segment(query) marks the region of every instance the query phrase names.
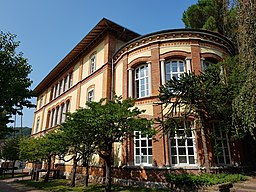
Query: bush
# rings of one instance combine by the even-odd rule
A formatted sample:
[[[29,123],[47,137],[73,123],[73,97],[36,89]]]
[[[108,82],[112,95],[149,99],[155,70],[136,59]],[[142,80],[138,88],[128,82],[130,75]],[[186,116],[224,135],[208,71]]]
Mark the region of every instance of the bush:
[[[246,177],[240,174],[229,174],[225,173],[215,174],[206,174],[206,173],[199,175],[190,174],[186,173],[181,173],[183,174],[169,174],[166,176],[167,182],[171,183],[173,186],[173,184],[176,186],[209,186],[224,183],[230,182],[232,183],[240,181],[246,180]]]

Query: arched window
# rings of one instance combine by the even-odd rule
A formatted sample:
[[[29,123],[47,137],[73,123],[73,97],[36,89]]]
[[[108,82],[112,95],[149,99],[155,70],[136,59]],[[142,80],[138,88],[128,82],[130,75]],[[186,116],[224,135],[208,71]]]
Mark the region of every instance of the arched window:
[[[148,64],[144,64],[146,65],[142,65],[135,69],[135,92],[136,98],[139,98],[149,96],[149,81],[148,68]]]
[[[183,74],[185,70],[185,62],[182,60],[178,60],[174,59],[176,60],[171,60],[166,62],[165,65],[165,69],[166,81],[167,81],[174,77],[177,78],[179,78],[181,74]]]

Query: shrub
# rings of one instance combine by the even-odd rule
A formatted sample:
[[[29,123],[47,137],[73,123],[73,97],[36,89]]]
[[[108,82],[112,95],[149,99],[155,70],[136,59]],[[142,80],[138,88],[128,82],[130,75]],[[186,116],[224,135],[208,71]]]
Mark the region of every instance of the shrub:
[[[171,183],[173,186],[173,184],[176,186],[208,186],[213,185],[230,182],[232,183],[240,181],[246,180],[246,177],[240,174],[229,174],[225,173],[215,174],[208,174],[206,173],[199,175],[190,174],[186,173],[179,174],[175,174],[171,173],[173,174],[169,174],[166,176],[167,182]]]

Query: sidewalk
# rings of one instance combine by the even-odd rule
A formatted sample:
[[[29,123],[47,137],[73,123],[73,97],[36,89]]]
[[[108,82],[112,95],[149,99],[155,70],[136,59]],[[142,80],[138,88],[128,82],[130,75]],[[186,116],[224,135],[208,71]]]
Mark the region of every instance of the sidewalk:
[[[39,190],[31,187],[28,187],[18,183],[13,182],[17,180],[22,180],[22,179],[22,178],[10,178],[11,179],[0,180],[0,192],[47,192],[43,190]],[[30,180],[31,178],[31,176],[27,176],[25,177],[24,178],[23,176],[23,180]]]
[[[253,177],[249,177],[249,179],[247,181],[235,183],[233,184],[233,188],[230,189],[230,192],[256,192],[256,178],[254,175]]]

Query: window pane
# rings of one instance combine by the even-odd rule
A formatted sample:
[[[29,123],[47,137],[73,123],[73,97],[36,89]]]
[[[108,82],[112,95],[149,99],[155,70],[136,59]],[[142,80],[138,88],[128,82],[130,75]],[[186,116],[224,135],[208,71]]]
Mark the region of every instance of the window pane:
[[[141,143],[141,147],[146,147],[146,140],[142,140]]]
[[[189,164],[195,164],[195,161],[194,156],[189,156]]]
[[[152,155],[152,148],[149,148],[148,151],[148,155]]]
[[[140,143],[137,139],[136,142],[136,147],[140,147]]]
[[[178,151],[179,155],[186,155],[186,149],[184,148],[178,148]]]
[[[139,164],[140,162],[140,156],[136,156],[136,164]]]
[[[187,161],[186,156],[179,156],[179,162],[182,163],[187,163]]]
[[[179,65],[180,68],[180,72],[184,72],[184,65],[183,61],[181,61],[179,62],[180,66]]]
[[[171,155],[177,155],[176,148],[171,148]]]
[[[148,146],[151,147],[152,147],[152,140],[150,138],[148,141]]]
[[[172,164],[177,164],[177,157],[176,156],[172,156]]]
[[[171,139],[171,146],[176,146],[176,140],[175,139]]]
[[[141,152],[143,155],[147,155],[147,148],[143,148],[142,147]]]
[[[148,163],[151,164],[152,164],[152,156],[148,156]]]
[[[178,139],[178,146],[185,146],[185,139]]]
[[[189,146],[193,146],[193,140],[191,139],[187,139],[187,145]]]
[[[140,152],[139,148],[136,148],[136,155],[139,155],[140,153]]]
[[[194,155],[194,151],[193,147],[189,147],[188,150],[188,155]]]
[[[147,163],[147,156],[143,156],[145,155],[141,156],[141,163]]]

